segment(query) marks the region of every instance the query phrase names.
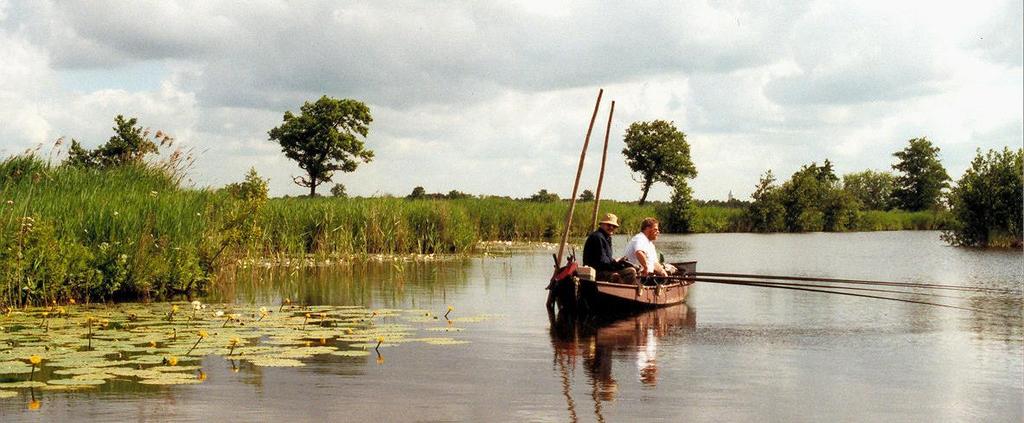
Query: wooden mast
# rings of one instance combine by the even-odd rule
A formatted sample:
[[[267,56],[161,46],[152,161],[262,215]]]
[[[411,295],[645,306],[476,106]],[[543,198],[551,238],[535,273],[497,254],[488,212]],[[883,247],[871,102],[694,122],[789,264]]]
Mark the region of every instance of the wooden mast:
[[[599,108],[604,89],[599,89],[599,91],[590,123],[587,130],[583,147],[581,152],[570,202],[570,206],[566,216],[565,224],[565,228],[563,232],[556,257],[555,272],[557,272],[563,261],[565,251],[565,247],[570,233],[572,220],[575,208],[580,179],[582,172],[589,141]],[[550,309],[554,304],[554,289],[550,289],[546,304]]]
[[[591,231],[597,227],[600,200],[607,155],[609,139],[610,129],[615,106],[615,101],[612,101],[611,103],[604,141],[603,153],[599,175],[599,179],[596,190],[592,215],[592,222]]]

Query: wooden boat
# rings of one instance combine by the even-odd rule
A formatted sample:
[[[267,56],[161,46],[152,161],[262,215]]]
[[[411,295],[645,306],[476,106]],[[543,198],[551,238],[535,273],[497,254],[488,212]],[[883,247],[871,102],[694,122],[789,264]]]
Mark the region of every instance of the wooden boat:
[[[601,312],[611,310],[655,308],[678,304],[685,301],[696,271],[696,261],[672,263],[678,270],[676,274],[669,278],[640,278],[640,284],[631,284],[594,280],[592,269],[578,266],[570,260],[570,264],[561,269],[553,279],[550,287],[560,310]]]

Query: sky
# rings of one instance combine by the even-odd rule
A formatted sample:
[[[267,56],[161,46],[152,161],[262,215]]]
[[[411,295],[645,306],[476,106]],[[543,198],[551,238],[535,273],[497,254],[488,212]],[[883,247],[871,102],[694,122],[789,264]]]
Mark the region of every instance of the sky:
[[[302,171],[266,136],[286,112],[323,96],[358,99],[369,106],[374,119],[366,143],[376,158],[353,172],[335,175],[351,195],[405,195],[418,185],[430,192],[459,191],[525,197],[543,188],[568,197],[598,89],[605,90],[579,190],[595,188],[609,104],[616,101],[602,198],[637,200],[641,191],[621,156],[623,134],[632,121],[672,120],[686,135],[699,176],[690,182],[698,199],[748,198],[763,171],[770,169],[785,180],[803,164],[831,159],[838,173],[889,169],[895,153],[912,138],[926,137],[941,149],[940,157],[953,179],[960,178],[978,149],[1020,148],[1024,142],[1024,9],[1021,1],[938,2],[930,1],[786,1],[555,2],[526,0],[491,2],[439,1],[294,2],[137,1],[124,2],[0,0],[0,156],[17,154],[42,144],[46,153],[60,136],[94,147],[111,136],[114,115],[136,116],[143,126],[170,133],[198,158],[188,176],[195,187],[216,187],[240,180],[251,166],[270,180],[272,196],[306,192],[291,181]],[[666,201],[670,189],[656,184],[649,198]]]

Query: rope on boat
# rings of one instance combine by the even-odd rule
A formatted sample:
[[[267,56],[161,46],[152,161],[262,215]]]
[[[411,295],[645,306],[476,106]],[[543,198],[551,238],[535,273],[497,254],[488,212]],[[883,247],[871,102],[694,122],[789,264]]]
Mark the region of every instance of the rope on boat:
[[[979,309],[925,301],[889,297],[885,296],[855,293],[799,286],[792,286],[769,282],[765,282],[734,280],[696,277],[695,280],[699,282],[725,284],[729,285],[752,286],[793,290],[812,292],[826,293],[865,298],[869,298],[934,306],[968,311],[996,316],[1009,319],[1013,317],[990,311]],[[832,287],[836,289],[848,289],[850,288]]]
[[[797,283],[787,282],[773,282],[756,280],[734,279],[704,278],[698,276],[695,280],[703,282],[736,282],[739,284],[768,284],[780,286],[786,286],[816,288],[841,289],[845,291],[861,291],[887,293],[909,295],[941,298],[956,299],[963,299],[964,297],[945,295],[929,292],[920,292],[904,291],[892,289],[871,288],[848,286],[840,286],[820,284]]]
[[[706,277],[741,278],[764,280],[785,280],[798,281],[821,282],[840,284],[865,285],[888,286],[911,288],[919,288],[987,293],[1010,294],[1017,294],[1016,291],[1005,289],[939,284],[898,282],[851,279],[842,279],[788,276],[744,274],[709,272],[696,272],[695,277]]]

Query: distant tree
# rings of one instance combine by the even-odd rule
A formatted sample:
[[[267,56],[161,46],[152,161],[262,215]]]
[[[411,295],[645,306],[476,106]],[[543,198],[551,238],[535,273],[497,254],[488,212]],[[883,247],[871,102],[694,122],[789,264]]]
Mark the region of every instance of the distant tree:
[[[895,185],[893,195],[896,206],[904,210],[917,211],[931,209],[939,206],[943,188],[948,188],[949,176],[938,158],[939,148],[934,146],[925,138],[910,139],[906,148],[893,154],[899,161],[891,167],[900,173],[895,179]]]
[[[842,231],[855,228],[860,219],[861,205],[853,196],[840,188],[839,179],[835,174],[831,162],[827,159],[822,166],[815,163],[803,166],[787,181],[780,186],[775,185],[775,178],[770,170],[762,176],[752,196],[753,200],[747,208],[744,215],[753,232],[768,232],[787,231],[794,232],[817,231]]]
[[[892,208],[892,197],[894,186],[894,176],[888,172],[881,172],[870,170],[848,174],[843,176],[843,190],[847,192],[862,204],[866,209],[873,210],[888,210]]]
[[[560,200],[559,196],[554,193],[550,193],[545,189],[541,189],[536,193],[532,195],[529,199],[530,201],[541,202],[555,202]]]
[[[347,198],[348,196],[344,184],[340,183],[335,183],[332,187],[330,191],[333,197],[340,198]]]
[[[335,171],[350,172],[355,171],[360,162],[369,163],[374,156],[373,151],[366,149],[363,140],[367,135],[372,118],[368,107],[361,102],[349,99],[336,99],[325,96],[313,103],[305,102],[298,117],[290,111],[285,112],[282,125],[268,131],[269,139],[279,144],[287,157],[297,162],[307,175],[293,178],[296,184],[310,189],[309,196],[315,196],[317,185],[331,181]]]
[[[666,216],[664,227],[665,232],[680,233],[690,232],[692,228],[692,223],[695,212],[696,205],[692,198],[692,190],[688,185],[685,178],[677,178],[669,203],[663,206],[664,211],[658,215]]]
[[[78,141],[73,139],[69,151],[69,155],[64,164],[75,166],[88,167],[110,167],[142,163],[147,155],[158,153],[158,143],[163,144],[169,143],[173,138],[158,130],[155,135],[156,140],[150,138],[149,130],[139,126],[136,118],[125,119],[123,115],[117,115],[115,119],[114,134],[107,142],[91,151],[82,147]]]
[[[752,232],[776,232],[785,230],[785,209],[781,201],[781,193],[779,188],[775,183],[776,179],[772,171],[768,170],[761,177],[752,196],[752,202],[746,212],[747,219],[750,223]]]
[[[594,201],[596,197],[595,198],[595,194],[591,191],[589,190],[585,190],[580,194],[579,199],[579,201]]]
[[[1020,247],[1024,238],[1024,230],[1021,225],[1024,220],[1024,149],[1012,150],[1005,147],[1001,153],[991,149],[984,156],[979,149],[969,168],[951,191],[949,196],[951,211],[955,219],[955,228],[943,234],[943,239],[952,244],[962,246],[1011,246]]]
[[[406,198],[411,199],[421,199],[425,197],[426,195],[425,189],[421,186],[416,186],[412,191]]]
[[[451,190],[448,194],[444,196],[445,198],[450,199],[463,199],[472,197],[472,195],[467,193],[462,192],[457,190]]]
[[[644,205],[653,182],[661,182],[675,187],[677,179],[693,178],[698,174],[690,156],[690,148],[683,133],[676,128],[673,123],[659,120],[649,122],[635,122],[627,129],[624,140],[626,145],[622,152],[625,156],[627,164],[633,172],[638,173],[642,192],[639,204]]]
[[[233,183],[227,185],[223,188],[228,194],[237,199],[243,200],[258,201],[267,200],[269,191],[268,184],[270,180],[260,177],[253,166],[247,173],[243,182]]]

